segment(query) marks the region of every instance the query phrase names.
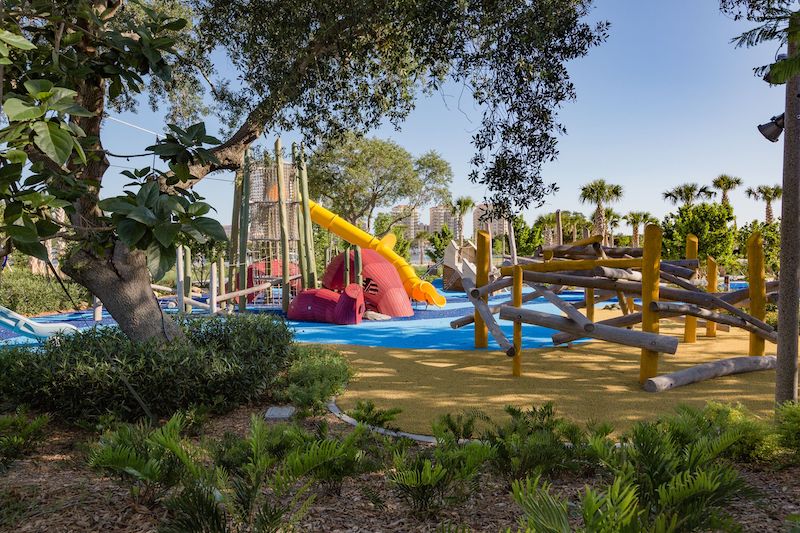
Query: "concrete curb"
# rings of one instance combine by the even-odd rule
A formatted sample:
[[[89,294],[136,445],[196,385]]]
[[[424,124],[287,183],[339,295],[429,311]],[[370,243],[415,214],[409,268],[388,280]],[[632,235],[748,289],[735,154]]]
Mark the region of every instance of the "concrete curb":
[[[369,430],[382,435],[399,438],[407,438],[419,442],[430,444],[436,444],[436,440],[434,436],[409,433],[401,431],[396,431],[365,424],[361,424],[367,427]],[[328,402],[327,407],[329,411],[343,421],[354,427],[360,424],[358,421],[341,411],[335,403],[336,397]]]

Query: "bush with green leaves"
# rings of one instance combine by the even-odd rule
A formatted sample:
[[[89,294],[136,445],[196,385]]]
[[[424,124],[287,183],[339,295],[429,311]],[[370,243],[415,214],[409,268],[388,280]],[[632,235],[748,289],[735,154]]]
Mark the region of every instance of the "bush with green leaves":
[[[716,203],[701,203],[681,206],[677,213],[668,214],[662,222],[663,236],[662,256],[667,259],[679,259],[683,257],[685,250],[686,236],[691,233],[697,236],[699,244],[698,257],[703,258],[710,255],[715,258],[720,265],[730,266],[734,261],[733,255],[735,234],[730,225],[734,218],[732,209],[729,205]]]
[[[293,359],[277,394],[277,400],[289,402],[302,411],[319,412],[324,412],[327,402],[334,396],[340,393],[352,375],[352,371],[346,359],[338,352],[332,349],[315,345],[301,345],[296,347]]]
[[[292,363],[302,360],[292,343],[292,335],[283,320],[267,315],[237,315],[229,317],[197,318],[186,319],[182,324],[189,342],[179,341],[167,344],[139,343],[129,340],[118,328],[104,327],[90,329],[68,336],[50,338],[41,348],[21,347],[0,351],[0,396],[14,405],[27,404],[34,408],[57,414],[67,420],[94,419],[113,411],[122,420],[134,420],[149,414],[142,405],[148,406],[152,416],[168,416],[178,410],[200,405],[223,409],[277,394],[279,387],[294,386],[293,390],[302,391],[305,385],[284,377]],[[324,361],[335,359],[332,353]]]
[[[376,407],[375,403],[371,400],[362,401],[358,400],[354,408],[346,413],[357,421],[372,427],[391,429],[398,429],[389,426],[389,423],[395,420],[398,414],[402,413],[402,409],[397,408],[381,409]]]
[[[800,405],[796,402],[786,402],[778,407],[776,414],[776,428],[779,444],[799,457],[800,457]]]
[[[41,415],[31,418],[25,409],[19,408],[12,414],[0,415],[0,472],[4,471],[15,460],[33,451],[44,438],[44,428],[49,422],[49,416]]]
[[[576,425],[562,418],[556,416],[552,402],[548,402],[539,407],[534,406],[526,410],[507,405],[505,409],[511,419],[502,424],[497,424],[482,434],[482,440],[491,446],[495,450],[491,462],[495,471],[510,482],[539,474],[549,474],[564,470],[574,471],[594,468],[595,458],[591,447],[588,433]],[[604,436],[611,433],[612,427],[603,425],[593,429],[593,436]]]
[[[738,472],[720,459],[740,438],[740,433],[731,430],[703,435],[684,445],[677,444],[682,436],[673,434],[670,425],[656,423],[637,423],[618,445],[606,437],[592,436],[592,446],[604,467],[613,477],[612,481],[600,490],[587,487],[580,497],[579,507],[583,520],[581,531],[596,533],[655,531],[699,531],[727,529],[733,524],[724,511],[725,506],[738,496],[750,494]],[[568,502],[552,493],[551,486],[538,477],[514,481],[511,494],[526,514],[520,524],[529,531],[570,532],[575,530],[569,523]]]
[[[9,308],[22,315],[34,315],[51,312],[69,310],[76,306],[81,307],[88,305],[90,297],[86,289],[68,279],[62,279],[66,292],[55,278],[33,274],[26,265],[27,259],[20,254],[14,253],[14,267],[4,269],[0,275],[0,305]]]

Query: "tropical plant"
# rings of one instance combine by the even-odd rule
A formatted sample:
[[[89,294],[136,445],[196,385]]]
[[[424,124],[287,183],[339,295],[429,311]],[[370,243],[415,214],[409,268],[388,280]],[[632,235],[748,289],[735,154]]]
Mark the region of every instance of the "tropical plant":
[[[464,221],[466,216],[475,206],[474,200],[468,196],[460,196],[453,201],[450,205],[451,209],[451,214],[456,218],[457,224],[456,233],[459,239],[459,246],[463,246],[464,238]]]
[[[663,198],[670,201],[674,204],[680,204],[683,206],[691,206],[698,200],[713,198],[716,193],[709,187],[704,185],[702,186],[696,183],[684,183],[673,188],[663,193]]]
[[[739,228],[736,234],[736,246],[740,257],[746,260],[747,250],[747,242],[752,233],[757,231],[761,234],[764,245],[764,253],[765,265],[767,272],[777,275],[780,271],[780,221],[775,221],[769,224],[755,220]]]
[[[648,212],[642,211],[632,211],[623,217],[626,222],[632,227],[632,247],[640,247],[640,232],[639,230],[640,226],[645,226],[651,223],[657,223],[657,219]]]
[[[273,393],[274,397],[280,401],[289,402],[300,410],[302,415],[306,412],[319,413],[325,411],[327,404],[331,399],[342,391],[352,375],[352,369],[342,354],[330,348],[323,346],[304,346],[292,361],[285,376],[278,380],[276,389]]]
[[[772,206],[772,202],[781,198],[783,191],[782,187],[779,185],[770,186],[766,185],[761,185],[754,188],[752,187],[748,187],[745,192],[748,197],[758,201],[765,201],[765,223],[770,224],[773,222],[774,218]]]
[[[429,237],[428,241],[430,248],[425,252],[434,263],[438,263],[443,260],[445,251],[447,247],[453,239],[453,234],[446,224],[442,226],[440,231],[432,233]]]
[[[742,178],[725,174],[721,174],[712,181],[712,187],[720,191],[721,193],[721,203],[728,205],[730,205],[729,196],[729,192],[741,186],[743,182]]]
[[[395,237],[395,244],[393,250],[407,261],[411,261],[411,246],[412,242],[408,237],[408,226],[404,224],[398,223],[397,218],[389,213],[380,213],[375,217],[374,224],[374,231],[375,235],[382,237],[391,232]]]
[[[413,241],[417,247],[419,255],[418,256],[420,266],[425,264],[425,246],[428,242],[431,235],[428,231],[420,230],[414,235]]]
[[[15,460],[33,451],[38,444],[43,440],[45,426],[49,423],[50,419],[48,415],[41,415],[31,418],[23,407],[18,407],[13,414],[0,415],[0,474]]]
[[[611,208],[607,207],[604,211],[604,219],[607,226],[606,234],[608,237],[608,244],[613,247],[615,245],[614,236],[615,229],[618,229],[622,220],[622,216]]]
[[[534,222],[533,227],[539,229],[543,237],[543,245],[548,247],[556,243],[556,216],[554,212],[550,213],[546,213],[538,216]]]
[[[621,185],[611,184],[602,179],[597,179],[581,187],[580,198],[581,203],[590,203],[595,205],[596,207],[593,217],[593,231],[595,235],[603,235],[603,244],[607,244],[607,237],[605,232],[606,224],[604,216],[606,204],[614,203],[620,200],[623,195],[623,189]]]
[[[511,223],[513,228],[517,251],[518,256],[533,256],[538,247],[543,244],[541,227],[535,225],[529,227],[521,215],[517,215],[511,219]]]
[[[346,413],[357,421],[372,427],[389,428],[388,424],[396,419],[398,415],[402,412],[402,409],[397,408],[381,409],[376,407],[375,403],[371,400],[364,401],[358,400],[354,408]]]
[[[698,257],[709,255],[715,258],[720,265],[729,267],[734,263],[733,252],[736,233],[730,227],[733,217],[731,206],[718,203],[701,203],[692,205],[684,205],[679,208],[677,213],[672,213],[667,215],[661,225],[663,232],[662,245],[662,254],[664,258],[673,259],[678,259],[683,257],[687,235],[691,233],[697,236],[699,243]]]

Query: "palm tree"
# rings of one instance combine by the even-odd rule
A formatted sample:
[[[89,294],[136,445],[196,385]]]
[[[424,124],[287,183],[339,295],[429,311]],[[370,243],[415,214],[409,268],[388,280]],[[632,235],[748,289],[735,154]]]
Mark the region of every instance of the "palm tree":
[[[534,227],[539,225],[542,229],[543,245],[548,246],[554,244],[555,240],[556,218],[554,213],[547,213],[537,217],[534,223]]]
[[[634,247],[639,247],[639,239],[640,235],[638,227],[648,225],[646,224],[656,222],[656,219],[649,212],[639,211],[632,211],[623,217],[632,228],[632,241],[631,245]]]
[[[464,219],[468,213],[472,210],[475,204],[472,198],[468,196],[463,196],[457,198],[451,205],[451,214],[457,218],[457,231],[459,238],[459,246],[463,246],[464,223]]]
[[[421,265],[425,264],[425,256],[424,252],[425,248],[425,245],[428,241],[431,235],[428,231],[421,230],[416,233],[413,240],[416,244],[418,248],[419,254],[419,264]]]
[[[604,214],[605,204],[619,201],[623,195],[623,189],[621,185],[611,184],[602,179],[597,179],[581,187],[580,200],[583,203],[593,203],[596,207],[593,217],[595,234],[603,236],[604,245],[606,242],[605,225]]]
[[[758,201],[762,200],[766,203],[765,216],[765,222],[768,224],[772,223],[774,218],[772,207],[772,201],[782,198],[782,187],[779,185],[770,186],[766,185],[761,185],[755,188],[749,187],[746,190],[746,195]]]
[[[697,199],[711,199],[716,193],[707,186],[701,186],[696,183],[686,183],[677,186],[663,193],[663,198],[670,201],[674,204],[680,203],[685,206],[692,205]]]
[[[579,231],[582,229],[582,223],[586,220],[582,213],[569,211],[562,211],[562,218],[563,228],[566,233],[571,234],[571,241],[575,241],[578,240]]]
[[[725,174],[721,174],[712,181],[712,187],[721,191],[721,203],[725,205],[730,205],[728,194],[730,191],[742,185],[743,181],[741,178]]]
[[[612,208],[605,208],[604,213],[604,218],[607,225],[608,245],[612,247],[614,246],[614,230],[618,228],[622,219],[621,215],[613,210]]]

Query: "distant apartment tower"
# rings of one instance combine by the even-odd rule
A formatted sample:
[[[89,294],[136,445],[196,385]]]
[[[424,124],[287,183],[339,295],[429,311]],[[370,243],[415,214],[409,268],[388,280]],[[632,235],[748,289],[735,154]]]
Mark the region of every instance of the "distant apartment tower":
[[[460,238],[459,231],[459,225],[457,221],[457,217],[452,214],[451,206],[447,205],[432,206],[429,211],[430,220],[429,225],[429,233],[436,233],[440,231],[445,224],[453,233],[454,239],[458,240]]]
[[[400,225],[405,226],[405,234],[407,239],[412,240],[421,230],[418,210],[407,205],[399,205],[392,207],[391,212],[393,218],[409,213],[408,215],[399,220],[397,224]]]
[[[473,214],[473,231],[476,232],[479,230],[486,230],[489,226],[492,237],[509,234],[508,233],[507,221],[503,219],[491,219],[487,221],[481,219],[485,213],[489,210],[490,205],[485,203],[476,205]]]

